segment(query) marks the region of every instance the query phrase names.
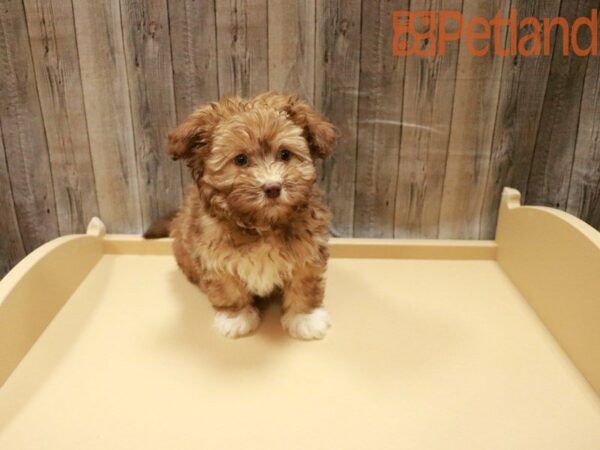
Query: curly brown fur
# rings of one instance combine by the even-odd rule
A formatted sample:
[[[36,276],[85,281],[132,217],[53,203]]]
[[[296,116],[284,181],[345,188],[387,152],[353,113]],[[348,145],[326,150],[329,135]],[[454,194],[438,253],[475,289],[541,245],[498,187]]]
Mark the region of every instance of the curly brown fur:
[[[328,256],[328,231],[330,216],[315,185],[316,179],[315,159],[331,155],[337,136],[335,128],[296,96],[266,93],[247,100],[235,97],[211,103],[196,110],[169,134],[169,153],[174,159],[185,158],[195,181],[186,191],[183,203],[170,226],[175,255],[179,266],[190,281],[200,287],[217,311],[215,325],[223,334],[234,337],[248,333],[258,325],[258,316],[252,302],[257,296],[264,297],[278,290],[283,293],[284,316],[281,322],[292,336],[309,339],[322,337],[329,325],[327,315],[321,307],[324,293],[324,278]]]

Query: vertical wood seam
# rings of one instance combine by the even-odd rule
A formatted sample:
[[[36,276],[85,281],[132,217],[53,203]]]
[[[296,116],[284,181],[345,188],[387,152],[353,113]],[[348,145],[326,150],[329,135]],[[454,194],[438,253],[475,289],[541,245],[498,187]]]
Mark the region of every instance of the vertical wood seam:
[[[437,231],[436,238],[439,238],[440,232],[440,224],[444,189],[446,182],[447,171],[450,154],[450,145],[452,141],[452,135],[454,131],[454,103],[456,100],[456,88],[460,58],[460,54],[464,43],[462,36],[458,44],[459,45],[454,72],[454,84],[452,100],[452,107],[450,113],[450,118],[449,122],[450,126],[446,147],[446,155],[443,176],[440,203],[437,216]],[[462,0],[460,12],[462,17],[464,13],[464,2],[467,0]]]
[[[565,207],[566,211],[568,208],[570,193],[572,185],[573,172],[574,168],[577,150],[577,146],[580,136],[580,125],[581,119],[582,109],[584,98],[585,89],[588,72],[589,61],[590,55],[586,56],[585,73],[583,81],[581,88],[581,93],[579,103],[577,123],[576,128],[575,126],[576,131],[573,154],[571,160],[569,175],[569,179],[568,183]]]
[[[100,204],[98,196],[96,180],[96,175],[91,148],[90,130],[87,115],[87,111],[85,107],[84,91],[83,86],[83,75],[81,69],[81,62],[79,54],[79,46],[77,40],[77,35],[75,13],[73,2],[77,0],[71,0],[70,2],[72,17],[75,45],[74,44],[77,56],[77,69],[79,73],[79,77],[81,82],[81,88],[83,117],[85,122],[85,127],[87,131],[88,150],[92,171],[94,190],[94,195],[96,199],[96,204],[98,207],[98,214],[100,214]]]
[[[558,29],[555,28],[555,37],[552,49],[552,53],[550,58],[548,76],[546,82],[546,87],[544,93],[544,98],[542,99],[540,116],[532,153],[529,163],[529,171],[526,182],[524,192],[521,193],[525,203],[527,202],[527,195],[529,190],[529,186],[533,171],[535,157],[538,147],[538,142],[542,130],[541,126],[544,108],[548,94],[549,86],[549,82],[552,75],[552,68],[554,60],[556,47],[558,40]],[[561,0],[558,8],[559,16],[563,5],[564,0]],[[567,204],[568,202],[568,195],[567,197]]]
[[[10,177],[10,171],[8,163],[8,159],[6,147],[4,141],[4,136],[2,130],[1,121],[0,117],[0,139],[2,143],[2,147],[4,148],[4,157],[7,170],[8,186],[9,196],[13,201],[13,210],[15,209],[13,192],[12,185],[12,181]],[[19,215],[15,212],[15,219],[17,223],[18,229],[18,236],[19,242],[23,251],[23,254],[27,254],[21,230],[22,230],[21,224],[19,220]]]
[[[179,112],[177,98],[175,90],[176,80],[174,59],[173,54],[173,48],[171,36],[172,31],[171,22],[171,15],[168,3],[170,0],[166,0],[165,4],[168,32],[169,57],[171,62],[171,71],[172,79],[171,88],[173,103],[173,108],[175,123],[170,126],[175,126],[179,120]],[[187,168],[185,164],[179,164],[179,169],[181,193],[181,199],[182,199],[185,191],[186,183],[184,172]],[[163,147],[169,144],[166,142],[167,136],[163,136]],[[166,152],[167,148],[162,148],[162,152]],[[175,163],[172,159],[170,163]]]
[[[173,62],[173,48],[171,34],[172,30],[171,23],[171,11],[168,6],[168,0],[167,1],[166,8],[168,32],[169,39],[169,45],[171,62],[172,85],[172,89],[174,104],[175,119],[176,123],[179,121],[180,113],[177,100],[176,99],[175,85],[176,85],[175,65]],[[180,184],[182,192],[182,197],[185,190],[186,184],[185,178],[183,173],[187,166],[180,164],[179,168],[180,178]],[[165,151],[168,149],[162,149]]]
[[[269,32],[267,28],[266,39],[266,46],[267,50],[266,55],[266,68],[267,66],[266,75],[266,80],[267,90],[271,91],[270,76],[270,62],[269,39]],[[267,0],[265,1],[266,17],[266,25],[268,29],[269,22],[269,1]]]
[[[218,66],[218,57],[219,53],[218,40],[217,12],[217,8],[216,3],[218,0],[213,0],[212,5],[213,5],[214,27],[215,50],[216,64],[216,75],[217,93],[217,97],[220,97],[221,93],[220,78],[220,72]]]
[[[136,134],[134,129],[133,110],[129,71],[127,61],[127,55],[125,45],[125,31],[123,27],[123,21],[122,0],[118,0],[119,22],[121,30],[121,45],[123,53],[124,63],[124,70],[127,88],[129,111],[129,119],[131,126],[131,134],[133,145],[133,159],[134,163],[133,166],[135,177],[136,190],[138,194],[139,210],[139,223],[142,228],[143,229],[151,224],[144,224],[144,214],[142,210],[142,201],[141,203],[142,194],[140,191],[139,175],[138,170],[138,154]]]
[[[357,183],[359,166],[358,161],[358,150],[360,134],[360,128],[359,124],[361,115],[361,108],[360,95],[363,82],[363,77],[361,77],[362,69],[363,36],[362,0],[360,2],[360,15],[359,36],[361,37],[359,46],[358,65],[358,87],[357,98],[358,98],[356,110],[356,142],[355,159],[357,162],[355,165],[353,198],[354,205],[356,207],[357,191],[359,187]],[[354,207],[352,217],[352,236],[356,236],[356,212]],[[371,217],[368,222],[371,222]],[[370,228],[371,223],[369,223]]]
[[[171,25],[171,15],[168,6],[168,0],[166,0],[165,5],[168,31],[168,35],[169,55],[171,62],[171,72],[173,81],[171,85],[172,96],[173,100],[173,108],[175,113],[175,117],[176,121],[179,113],[177,102],[175,101],[176,97],[175,88],[175,66],[173,62],[173,49],[171,37],[172,28]],[[183,179],[181,181],[183,184]]]
[[[27,35],[27,46],[28,44],[30,58],[29,58],[32,69],[33,78],[35,89],[37,96],[37,101],[40,112],[40,118],[42,122],[43,135],[46,143],[46,152],[48,160],[48,166],[50,178],[50,186],[54,201],[55,216],[56,222],[56,230],[60,235],[60,227],[58,217],[59,210],[57,202],[57,198],[55,188],[54,177],[50,154],[48,136],[47,138],[46,120],[44,116],[40,98],[40,94],[38,84],[37,74],[35,70],[33,59],[33,50],[31,44],[30,32],[28,24],[26,7],[23,0],[21,2]]]
[[[355,214],[356,208],[356,194],[358,174],[359,167],[358,160],[359,132],[360,112],[360,104],[361,82],[362,60],[362,53],[363,41],[362,37],[363,27],[362,6],[363,0],[360,0],[359,7],[360,14],[359,35],[361,37],[360,42],[358,56],[358,91],[356,97],[356,123],[355,127],[356,133],[354,156],[355,165],[354,172],[354,183],[352,215],[352,236],[356,236],[356,229],[355,224],[356,218]]]
[[[487,170],[486,181],[484,184],[484,191],[490,180],[493,175],[492,173],[494,154],[494,145],[496,133],[496,125],[501,105],[500,99],[503,87],[504,75],[505,75],[504,71],[505,65],[509,60],[509,56],[504,56],[502,62],[500,69],[500,78],[499,87],[496,100],[496,108],[493,127],[492,138],[490,144],[490,152],[488,160],[488,166]],[[485,197],[479,213],[479,230],[478,235],[481,240],[482,238],[482,233],[483,217],[485,210]],[[506,34],[504,44],[505,49],[507,42],[510,38],[510,29]],[[509,14],[512,8],[514,0],[510,0],[508,8]]]
[[[315,106],[316,101],[317,97],[317,40],[318,27],[317,16],[318,6],[319,0],[315,0],[314,5],[313,18],[314,16],[313,26],[315,35],[313,41],[313,97],[310,102],[311,106]]]
[[[396,178],[394,186],[394,196],[393,200],[394,208],[394,214],[392,219],[393,223],[392,232],[392,236],[396,238],[396,217],[398,194],[398,187],[400,176],[400,166],[402,158],[402,140],[404,124],[404,105],[402,105],[401,114],[401,122],[399,132],[399,149],[395,167],[396,167]],[[406,88],[406,69],[407,65],[405,61],[403,72],[402,88],[403,92],[403,104],[404,102],[404,95]],[[407,7],[410,12],[411,6],[412,0],[408,0]]]

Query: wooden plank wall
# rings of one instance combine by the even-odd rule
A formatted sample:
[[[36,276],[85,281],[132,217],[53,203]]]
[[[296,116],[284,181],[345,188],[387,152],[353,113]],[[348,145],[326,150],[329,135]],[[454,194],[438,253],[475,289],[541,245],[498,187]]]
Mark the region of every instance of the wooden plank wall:
[[[600,63],[598,57],[563,56],[561,35],[554,28],[551,57],[473,57],[460,42],[449,43],[445,56],[399,58],[392,56],[392,10],[459,10],[466,16],[505,14],[515,7],[521,17],[564,17],[571,21],[600,7],[600,0],[49,0],[0,0],[0,275],[42,243],[62,234],[82,232],[92,216],[99,215],[112,232],[138,233],[153,220],[176,206],[190,177],[183,166],[172,162],[164,155],[165,133],[198,105],[227,94],[252,95],[268,89],[300,93],[338,126],[342,136],[335,156],[321,165],[320,181],[335,217],[333,229],[346,236],[414,238],[493,238],[500,191],[505,184],[520,189],[527,203],[559,207],[600,228]],[[581,43],[591,38],[584,31]]]

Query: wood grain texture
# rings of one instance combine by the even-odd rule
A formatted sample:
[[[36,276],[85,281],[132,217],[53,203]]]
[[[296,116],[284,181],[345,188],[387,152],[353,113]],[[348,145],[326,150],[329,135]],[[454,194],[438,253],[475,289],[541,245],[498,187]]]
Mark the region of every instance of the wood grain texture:
[[[562,209],[566,209],[571,170],[567,170],[573,163],[584,81],[588,58],[577,56],[571,51],[568,56],[563,56],[562,39],[557,39],[554,49],[541,120],[525,197],[525,201],[529,204],[550,206]],[[591,8],[599,6],[597,0],[562,0],[560,15],[572,23],[578,16],[589,15]],[[588,46],[590,39],[590,32],[580,32],[580,45],[584,48]]]
[[[0,121],[6,154],[7,167],[10,174],[11,190],[25,250],[29,252],[59,234],[53,185],[43,118],[37,90],[24,9],[21,0],[6,1],[1,3],[0,24]],[[5,185],[1,189],[9,189]]]
[[[61,234],[83,233],[91,217],[98,216],[98,206],[95,181],[91,159],[77,49],[72,4],[71,0],[24,0],[29,36],[49,151],[56,202],[59,230]]]
[[[448,153],[439,224],[439,238],[450,238],[475,239],[480,236],[480,213],[483,207],[484,189],[486,184],[500,85],[503,57],[491,53],[486,57],[473,56],[464,44],[460,47],[454,100],[452,126]],[[503,17],[507,15],[510,4],[510,0],[493,0],[485,2],[464,1],[463,12],[466,21],[478,15],[491,19],[501,10]],[[506,26],[501,32],[506,36]]]
[[[317,0],[317,27],[315,59],[315,106],[338,127],[341,135],[334,155],[323,163],[321,178],[321,185],[325,190],[329,206],[333,214],[333,225],[337,232],[345,236],[351,236],[353,232],[355,179],[356,175],[357,135],[356,127],[358,116],[360,49],[361,0]]]
[[[394,215],[400,144],[403,120],[402,116],[404,75],[406,58],[398,58],[391,53],[393,34],[390,30],[392,12],[397,9],[408,9],[408,1],[390,3],[386,0],[362,3],[362,12],[359,93],[357,134],[357,149],[353,235],[364,237],[392,237],[394,233]]]
[[[5,150],[0,129],[0,210],[3,214],[0,214],[0,279],[21,259],[25,256],[26,252],[21,235],[21,232],[17,218],[7,166]]]
[[[170,28],[171,46],[173,65],[173,75],[177,120],[181,121],[197,107],[201,104],[219,99],[217,61],[215,5],[213,1],[199,0],[184,0],[176,2],[168,1]]]
[[[269,85],[268,74],[268,63],[267,0],[220,0],[216,2],[217,49],[218,53],[219,91],[220,96],[230,95],[251,96],[267,90]]]
[[[502,81],[498,109],[495,125],[490,164],[485,189],[483,207],[481,213],[481,224],[480,237],[491,238],[495,232],[499,203],[503,186],[510,186],[525,194],[541,116],[551,61],[551,57],[534,57],[508,56],[503,60]],[[526,17],[535,17],[540,19],[559,16],[560,0],[548,0],[541,2],[533,2],[529,0],[513,0],[512,7],[518,11],[519,21]],[[518,39],[531,32],[531,28],[519,30]]]
[[[596,228],[600,230],[600,57],[589,58],[583,93],[574,162],[570,181],[568,198],[567,211],[581,218]]]
[[[175,2],[168,1],[175,104],[177,122],[181,121],[196,108],[207,102],[218,100],[219,96],[216,38],[216,20],[215,1],[199,0],[183,0]],[[192,179],[188,169],[182,162],[180,165],[183,185],[190,183]]]
[[[171,161],[166,152],[166,137],[169,130],[175,126],[176,121],[169,28],[167,4],[165,0],[129,0],[121,2],[121,17],[124,34],[124,43],[134,136],[140,202],[144,230],[157,219],[163,217],[178,207],[182,194],[181,174],[179,166]]]
[[[452,123],[452,111],[459,47],[459,43],[455,41],[447,44],[445,56],[419,57],[407,57],[404,87],[403,124],[395,208],[394,236],[400,238],[437,238],[440,212],[448,148]],[[462,11],[462,0],[413,0],[410,5],[412,11],[429,10],[440,11],[447,10]],[[458,23],[450,22],[447,32],[457,31]]]
[[[140,199],[138,189],[135,149],[134,145],[127,74],[123,46],[123,38],[119,3],[114,1],[104,2],[73,1],[73,4],[85,106],[100,214],[103,220],[111,232],[140,232],[142,227]]]
[[[315,38],[315,14],[316,0],[297,1],[293,0],[268,0],[268,38],[269,88],[281,92],[299,94],[310,102],[314,102]]]

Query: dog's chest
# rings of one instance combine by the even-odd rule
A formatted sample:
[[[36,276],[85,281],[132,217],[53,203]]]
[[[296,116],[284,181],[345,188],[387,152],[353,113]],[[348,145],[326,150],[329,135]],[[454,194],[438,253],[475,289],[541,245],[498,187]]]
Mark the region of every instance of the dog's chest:
[[[268,295],[275,287],[283,285],[284,281],[291,277],[293,268],[293,262],[283,257],[277,247],[273,246],[266,242],[255,244],[246,249],[241,249],[235,268],[235,272],[245,283],[251,292],[258,295]]]

